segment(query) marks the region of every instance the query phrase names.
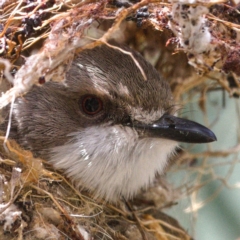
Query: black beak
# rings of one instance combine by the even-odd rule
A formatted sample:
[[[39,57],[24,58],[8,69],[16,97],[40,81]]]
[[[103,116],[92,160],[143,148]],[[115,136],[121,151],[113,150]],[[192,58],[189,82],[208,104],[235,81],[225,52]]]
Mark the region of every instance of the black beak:
[[[144,136],[162,138],[173,140],[181,142],[192,143],[206,143],[216,141],[217,139],[214,133],[210,130],[202,125],[192,121],[184,119],[169,115],[163,115],[160,119],[152,124],[145,124],[137,122],[132,123],[129,125],[142,132]]]

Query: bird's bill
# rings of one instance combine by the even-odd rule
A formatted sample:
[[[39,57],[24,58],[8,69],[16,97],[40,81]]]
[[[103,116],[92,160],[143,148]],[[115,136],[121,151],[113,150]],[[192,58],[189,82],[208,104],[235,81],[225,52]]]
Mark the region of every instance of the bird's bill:
[[[168,139],[180,142],[191,143],[206,143],[216,141],[217,139],[214,133],[210,130],[204,126],[198,123],[186,119],[180,118],[170,115],[163,115],[161,118],[152,124],[132,123],[132,127],[138,130],[141,130],[144,136],[162,138]]]

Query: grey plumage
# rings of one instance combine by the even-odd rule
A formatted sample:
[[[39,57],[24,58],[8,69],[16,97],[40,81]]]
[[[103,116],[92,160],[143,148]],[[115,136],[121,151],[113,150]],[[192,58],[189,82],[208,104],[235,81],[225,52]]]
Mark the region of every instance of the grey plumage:
[[[82,127],[84,128],[101,123],[103,124],[108,122],[119,123],[130,117],[134,117],[131,111],[133,107],[147,112],[158,111],[171,113],[173,105],[172,95],[169,86],[164,80],[160,78],[159,73],[137,53],[132,52],[148,77],[146,82],[141,73],[130,56],[105,46],[101,46],[91,50],[86,50],[77,56],[66,75],[66,86],[57,83],[49,82],[41,86],[34,86],[30,93],[21,98],[18,98],[14,106],[13,127],[17,128],[14,137],[18,139],[23,146],[44,157],[48,157],[49,148],[59,145],[64,144],[69,134]],[[87,94],[92,94],[102,98],[105,106],[104,112],[96,117],[90,117],[80,111],[78,102],[80,98]]]

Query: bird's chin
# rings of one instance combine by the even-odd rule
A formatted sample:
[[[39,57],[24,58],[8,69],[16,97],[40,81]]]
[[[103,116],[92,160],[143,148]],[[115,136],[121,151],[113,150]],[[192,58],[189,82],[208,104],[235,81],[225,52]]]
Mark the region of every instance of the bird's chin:
[[[100,126],[87,128],[78,132],[71,134],[71,140],[63,146],[59,146],[52,149],[50,161],[56,168],[64,170],[68,177],[75,183],[78,188],[83,187],[92,191],[96,197],[100,197],[113,202],[123,197],[127,199],[133,197],[141,188],[145,188],[151,184],[155,177],[156,173],[163,173],[168,161],[169,155],[173,154],[177,144],[175,141],[153,138],[143,138],[139,139],[137,133],[134,129],[118,125],[109,127]]]

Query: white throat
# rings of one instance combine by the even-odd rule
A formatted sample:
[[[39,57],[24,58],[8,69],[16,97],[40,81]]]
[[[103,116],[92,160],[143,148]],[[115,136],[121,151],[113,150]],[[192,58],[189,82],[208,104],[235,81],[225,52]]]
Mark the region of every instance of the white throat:
[[[155,177],[156,173],[162,173],[168,161],[169,155],[173,153],[177,143],[171,140],[152,138],[145,138],[139,139],[137,132],[133,129],[129,127],[124,127],[119,124],[114,126],[96,126],[84,129],[80,131],[71,134],[71,140],[63,146],[59,146],[52,149],[52,156],[49,161],[58,169],[63,169],[78,187],[84,187],[93,191],[96,197],[100,196],[110,201],[116,201],[122,196],[127,199],[133,197],[141,188],[145,188],[152,183]]]

